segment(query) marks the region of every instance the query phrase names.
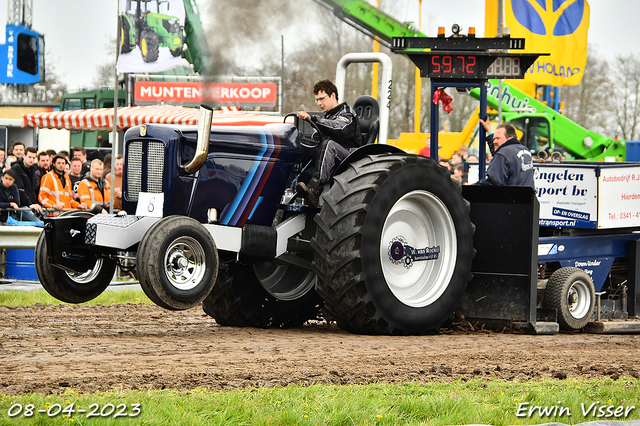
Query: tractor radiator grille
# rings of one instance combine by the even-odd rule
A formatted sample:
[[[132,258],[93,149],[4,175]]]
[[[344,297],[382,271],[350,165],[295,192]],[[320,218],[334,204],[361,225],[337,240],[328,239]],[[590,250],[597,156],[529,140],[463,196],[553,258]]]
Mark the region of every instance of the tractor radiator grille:
[[[130,200],[137,200],[141,191],[153,193],[161,193],[163,189],[164,155],[164,144],[160,142],[153,142],[133,141],[127,145],[127,180],[126,197]],[[146,166],[146,172],[143,170]]]

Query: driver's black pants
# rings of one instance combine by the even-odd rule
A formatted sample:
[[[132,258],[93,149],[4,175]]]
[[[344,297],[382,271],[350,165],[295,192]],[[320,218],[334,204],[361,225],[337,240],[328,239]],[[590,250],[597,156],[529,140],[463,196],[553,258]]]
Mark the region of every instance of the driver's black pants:
[[[350,152],[350,150],[345,148],[338,143],[332,140],[328,140],[321,142],[316,160],[316,166],[313,172],[313,177],[317,178],[323,184],[329,181],[334,167],[344,160]]]

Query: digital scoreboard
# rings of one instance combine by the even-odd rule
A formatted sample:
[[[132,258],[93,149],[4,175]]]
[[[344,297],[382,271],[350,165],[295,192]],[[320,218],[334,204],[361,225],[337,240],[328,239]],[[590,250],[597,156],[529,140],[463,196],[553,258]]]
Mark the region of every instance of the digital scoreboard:
[[[498,38],[477,39],[472,37],[438,38],[415,37],[393,38],[392,50],[396,53],[405,54],[420,68],[422,77],[458,80],[499,79],[503,78],[514,79],[523,79],[525,73],[541,54],[508,53],[506,49],[524,49],[524,39]]]

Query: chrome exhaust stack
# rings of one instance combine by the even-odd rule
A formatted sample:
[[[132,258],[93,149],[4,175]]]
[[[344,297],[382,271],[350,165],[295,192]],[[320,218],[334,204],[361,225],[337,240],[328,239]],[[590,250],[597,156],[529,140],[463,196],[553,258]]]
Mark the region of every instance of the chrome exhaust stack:
[[[188,165],[182,167],[183,170],[188,173],[195,173],[201,168],[205,161],[208,153],[208,148],[210,136],[213,113],[212,108],[202,105],[201,104],[198,122],[198,132],[195,156]]]

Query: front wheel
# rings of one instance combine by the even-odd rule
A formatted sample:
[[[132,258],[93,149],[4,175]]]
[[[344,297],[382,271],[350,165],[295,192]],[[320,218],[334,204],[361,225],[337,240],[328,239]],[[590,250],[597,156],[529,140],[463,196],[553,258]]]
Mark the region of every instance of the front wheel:
[[[171,216],[157,222],[147,230],[140,243],[137,255],[137,268],[140,284],[147,296],[156,304],[167,309],[176,310],[188,309],[201,303],[211,290],[215,282],[218,271],[218,254],[215,244],[208,231],[197,220],[180,216]]]
[[[110,283],[114,275],[116,267],[116,261],[103,257],[95,258],[93,264],[87,271],[79,273],[71,273],[50,265],[47,258],[48,253],[45,235],[46,230],[40,234],[35,251],[35,262],[36,272],[43,287],[51,296],[64,302],[77,304],[89,301],[100,295]]]
[[[595,297],[595,290],[593,282],[587,273],[582,269],[575,267],[563,267],[554,272],[549,279],[544,294],[544,307],[557,310],[557,320],[561,329],[567,331],[572,331],[581,329],[587,324],[593,313]]]
[[[435,331],[452,315],[471,277],[471,262],[475,253],[472,243],[474,229],[469,217],[469,203],[462,198],[460,185],[451,179],[448,171],[429,158],[407,155],[386,154],[369,156],[355,162],[343,173],[335,177],[332,187],[322,195],[325,204],[315,219],[318,225],[312,245],[316,251],[315,264],[319,272],[318,292],[325,301],[325,308],[337,321],[339,326],[349,331],[366,334],[423,334]]]

